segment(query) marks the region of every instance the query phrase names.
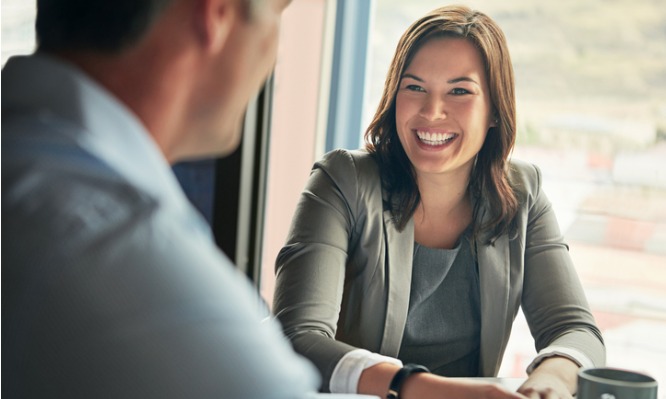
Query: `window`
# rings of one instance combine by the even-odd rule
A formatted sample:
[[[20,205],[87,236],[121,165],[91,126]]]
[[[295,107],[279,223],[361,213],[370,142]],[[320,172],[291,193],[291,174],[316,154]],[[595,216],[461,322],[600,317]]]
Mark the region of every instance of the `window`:
[[[326,114],[328,107],[328,81],[330,74],[330,62],[332,54],[332,33],[334,12],[331,8],[333,2],[322,0],[294,1],[284,12],[281,27],[278,57],[274,75],[274,91],[268,163],[265,218],[264,223],[261,279],[260,284],[261,293],[268,303],[272,303],[275,277],[274,273],[276,256],[285,242],[298,199],[305,185],[314,161],[323,154],[325,147]]]
[[[609,366],[642,370],[666,384],[666,343],[654,337],[666,336],[666,98],[666,16],[658,2],[598,1],[570,1],[546,2],[477,0],[460,2],[489,15],[497,21],[507,36],[516,75],[519,126],[517,143],[513,157],[533,162],[542,169],[544,188],[554,207],[595,316],[606,341]],[[378,104],[387,70],[400,35],[414,20],[444,3],[436,0],[409,2],[398,0],[376,0],[370,50],[370,61],[364,118],[366,127]],[[531,336],[523,317],[519,314],[499,376],[521,376],[535,353]]]
[[[22,54],[28,54],[32,52],[35,46],[35,41],[34,22],[36,14],[36,1],[28,2],[24,0],[3,0],[1,4],[2,17],[1,21],[2,25],[2,66],[10,56]]]

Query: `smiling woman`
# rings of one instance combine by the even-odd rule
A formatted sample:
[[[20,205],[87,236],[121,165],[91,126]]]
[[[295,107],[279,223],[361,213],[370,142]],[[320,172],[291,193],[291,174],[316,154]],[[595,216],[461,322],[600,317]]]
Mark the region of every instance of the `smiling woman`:
[[[366,132],[366,149],[360,151],[334,150],[315,164],[298,206],[287,242],[278,256],[274,309],[294,347],[318,366],[324,378],[323,389],[335,392],[357,392],[385,396],[389,386],[403,398],[426,398],[438,396],[520,398],[516,394],[485,384],[467,385],[439,376],[496,376],[509,337],[512,321],[522,305],[540,353],[530,365],[530,376],[518,391],[527,395],[555,392],[558,398],[572,398],[578,367],[604,364],[604,348],[548,200],[541,188],[540,170],[534,165],[508,159],[516,135],[513,73],[505,39],[496,23],[484,14],[465,7],[451,6],[436,9],[413,22],[399,41],[377,111]],[[433,373],[411,373],[424,369],[423,365]],[[403,389],[393,388],[406,379]]]

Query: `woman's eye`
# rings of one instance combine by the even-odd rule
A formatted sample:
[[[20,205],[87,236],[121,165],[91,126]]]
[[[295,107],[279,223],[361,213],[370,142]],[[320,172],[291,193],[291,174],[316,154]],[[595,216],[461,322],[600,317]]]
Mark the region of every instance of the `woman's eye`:
[[[463,88],[454,88],[451,92],[451,94],[458,95],[462,95],[471,93],[469,91]]]
[[[421,86],[410,84],[412,85],[406,85],[405,87],[407,90],[420,92],[424,92],[425,91]]]

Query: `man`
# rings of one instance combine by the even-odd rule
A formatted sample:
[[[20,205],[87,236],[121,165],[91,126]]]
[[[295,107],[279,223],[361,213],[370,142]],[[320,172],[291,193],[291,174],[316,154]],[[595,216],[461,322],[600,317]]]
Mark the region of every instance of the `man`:
[[[312,366],[292,351],[274,321],[262,321],[257,294],[214,245],[206,224],[186,200],[168,165],[179,160],[226,155],[238,146],[244,108],[273,68],[280,15],[289,0],[38,0],[37,24],[38,50],[32,56],[11,58],[2,71],[2,276],[3,280],[2,391],[7,397],[164,398],[299,398],[316,389],[319,377]]]

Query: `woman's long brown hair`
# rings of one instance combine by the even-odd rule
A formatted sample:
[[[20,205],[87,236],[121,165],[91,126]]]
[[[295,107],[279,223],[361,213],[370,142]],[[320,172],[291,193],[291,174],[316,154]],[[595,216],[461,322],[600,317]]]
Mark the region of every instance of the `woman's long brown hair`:
[[[483,60],[487,78],[493,112],[498,124],[489,130],[484,143],[478,154],[470,179],[469,189],[475,205],[473,217],[473,234],[476,238],[481,232],[489,232],[488,241],[492,242],[502,234],[509,232],[518,207],[518,201],[507,177],[507,160],[515,142],[516,131],[515,94],[513,70],[504,34],[495,22],[486,15],[463,6],[446,6],[434,10],[412,24],[400,39],[385,83],[384,91],[374,118],[365,133],[366,148],[378,160],[383,186],[388,195],[388,205],[399,229],[403,229],[414,213],[420,200],[415,172],[398,138],[395,115],[395,100],[401,77],[418,50],[425,42],[436,37],[453,37],[467,39],[477,47]],[[491,215],[488,222],[481,226],[479,207],[482,199],[488,202]]]

